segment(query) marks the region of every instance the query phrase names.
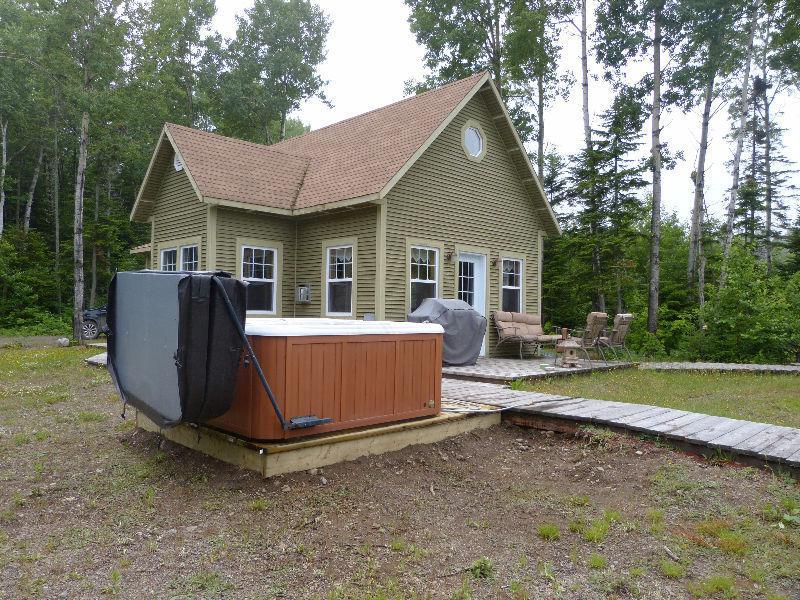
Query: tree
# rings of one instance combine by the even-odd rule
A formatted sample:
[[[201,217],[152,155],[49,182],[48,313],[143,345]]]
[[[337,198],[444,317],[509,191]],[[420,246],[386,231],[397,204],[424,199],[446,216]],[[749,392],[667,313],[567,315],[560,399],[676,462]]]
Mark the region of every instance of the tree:
[[[675,48],[684,29],[681,20],[680,4],[679,0],[609,0],[598,5],[597,14],[598,43],[595,50],[602,63],[616,70],[623,68],[631,58],[650,52],[652,59],[652,71],[648,83],[652,93],[651,110],[651,143],[650,148],[652,183],[651,218],[650,236],[648,308],[647,328],[649,332],[655,333],[658,327],[660,274],[662,175],[663,149],[661,141],[662,85],[662,51]]]
[[[287,137],[288,115],[299,107],[301,102],[314,97],[327,102],[324,92],[325,81],[320,77],[319,68],[326,56],[325,46],[330,28],[330,20],[320,8],[308,0],[257,0],[253,7],[245,11],[245,16],[238,18],[237,37],[224,48],[220,40],[216,40],[215,52],[221,57],[219,65],[206,63],[207,78],[215,78],[214,72],[220,69],[219,84],[211,92],[215,107],[215,123],[222,132],[268,143],[276,142],[270,128],[275,121],[278,125],[278,141]]]

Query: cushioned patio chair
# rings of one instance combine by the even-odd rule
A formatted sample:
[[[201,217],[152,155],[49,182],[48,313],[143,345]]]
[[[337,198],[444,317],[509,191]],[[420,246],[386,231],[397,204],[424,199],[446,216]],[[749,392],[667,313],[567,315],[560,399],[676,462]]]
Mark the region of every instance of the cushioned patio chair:
[[[590,312],[587,317],[587,323],[585,328],[570,330],[568,339],[577,343],[585,356],[590,369],[591,367],[591,359],[587,351],[592,349],[597,350],[607,365],[607,361],[600,347],[600,338],[607,326],[607,313],[603,312]]]
[[[545,334],[541,324],[541,319],[540,315],[503,311],[497,311],[492,314],[498,334],[498,340],[496,348],[504,344],[519,344],[519,357],[524,359],[523,350],[526,344],[532,347],[536,355],[541,347],[549,345],[554,347],[557,342],[561,339],[561,335],[553,335]]]
[[[626,353],[628,360],[632,362],[632,357],[631,353],[625,344],[626,337],[635,315],[628,313],[620,313],[615,316],[612,330],[603,334],[598,341],[598,348],[602,354],[604,348],[609,349],[614,353],[614,358],[618,357],[617,351],[621,350]]]

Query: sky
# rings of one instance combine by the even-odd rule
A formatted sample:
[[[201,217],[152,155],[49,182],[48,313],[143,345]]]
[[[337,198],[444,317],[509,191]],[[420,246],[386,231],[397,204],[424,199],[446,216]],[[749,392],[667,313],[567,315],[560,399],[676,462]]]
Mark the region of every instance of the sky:
[[[315,129],[403,99],[404,83],[411,79],[420,79],[425,73],[423,63],[424,49],[416,43],[407,23],[409,12],[402,0],[315,0],[332,20],[326,60],[321,67],[321,77],[329,82],[324,91],[333,104],[332,109],[315,99],[307,101],[294,116]],[[666,142],[672,152],[683,151],[684,159],[671,171],[662,174],[663,212],[676,212],[681,219],[689,219],[693,201],[693,185],[690,176],[695,167],[699,145],[701,106],[687,113],[671,110],[662,116],[662,141]],[[567,100],[558,100],[545,114],[547,148],[566,154],[577,152],[583,144],[583,133],[579,69],[580,65],[579,40],[576,35],[565,33],[560,69],[572,71],[576,82]],[[706,175],[706,204],[711,214],[723,217],[732,177],[726,164],[732,156],[734,147],[726,138],[730,130],[726,106],[715,105],[716,113],[710,128]],[[800,107],[796,94],[776,104],[777,119],[787,130],[784,134],[785,156],[800,161],[800,122],[793,123],[791,117]],[[602,68],[590,59],[590,107],[593,127],[613,98],[613,90],[602,78]],[[226,37],[234,37],[236,29],[236,16],[252,5],[252,0],[221,0],[212,26]],[[649,119],[645,126],[643,152],[649,151]],[[593,4],[590,0],[589,9],[593,13]]]

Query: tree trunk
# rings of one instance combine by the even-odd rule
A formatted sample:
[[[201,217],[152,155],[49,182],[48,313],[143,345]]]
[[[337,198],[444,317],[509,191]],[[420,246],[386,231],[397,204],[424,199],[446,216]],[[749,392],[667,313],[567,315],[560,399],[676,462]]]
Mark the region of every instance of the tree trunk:
[[[648,331],[654,334],[657,330],[658,322],[659,294],[660,284],[660,248],[661,226],[661,158],[660,137],[661,97],[661,8],[657,5],[654,16],[653,55],[653,86],[651,132],[652,182],[651,246],[650,251],[650,277],[648,295]]]
[[[765,212],[765,246],[767,274],[771,274],[773,269],[772,260],[772,197],[773,193],[771,167],[771,134],[770,103],[765,85],[762,97],[763,107],[764,139]],[[763,77],[766,84],[767,81],[767,72],[765,67],[763,71]]]
[[[285,110],[282,110],[280,117],[280,124],[279,141],[284,140],[286,135],[286,126],[287,114]]]
[[[54,136],[53,153],[51,160],[52,194],[54,225],[54,274],[56,282],[56,296],[58,309],[61,310],[62,305],[60,261],[60,190],[58,137],[57,132]]]
[[[6,200],[4,187],[7,163],[7,131],[8,121],[4,122],[0,119],[0,145],[2,148],[0,158],[0,238],[2,237],[4,229],[4,212]]]
[[[580,32],[581,42],[581,61],[582,83],[582,100],[585,146],[588,151],[591,146],[591,131],[589,109],[588,59],[587,26],[587,0],[582,0],[581,5],[581,28]]]
[[[28,192],[27,202],[25,208],[23,227],[25,234],[27,234],[29,230],[33,203],[34,199],[34,195],[43,159],[44,148],[40,146],[37,159]]]
[[[750,73],[754,46],[756,11],[756,4],[754,3],[749,22],[748,43],[740,91],[740,107],[741,111],[732,168],[732,183],[727,211],[725,229],[725,237],[723,243],[723,259],[721,267],[719,283],[720,290],[726,286],[727,262],[732,244],[736,208],[738,197],[740,166],[745,132],[747,124]]]
[[[694,287],[697,282],[697,274],[700,251],[701,235],[703,216],[704,194],[704,179],[708,142],[708,135],[715,78],[715,74],[711,74],[706,84],[704,95],[704,106],[702,115],[700,145],[694,180],[694,201],[692,213],[687,275],[688,284],[690,289]]]
[[[538,176],[541,183],[544,179],[544,138],[545,134],[544,111],[544,76],[540,75],[537,79],[538,97],[538,129],[537,142],[538,146],[537,153],[537,164]]]
[[[91,279],[90,294],[89,307],[96,307],[97,271],[97,232],[99,212],[99,204],[100,192],[99,181],[95,181],[95,188],[94,223],[92,237]]]
[[[79,150],[74,197],[74,242],[73,246],[74,272],[73,330],[74,337],[78,340],[82,339],[82,312],[84,308],[84,290],[83,225],[83,196],[84,192],[88,146],[89,113],[85,110],[82,115],[79,142]]]

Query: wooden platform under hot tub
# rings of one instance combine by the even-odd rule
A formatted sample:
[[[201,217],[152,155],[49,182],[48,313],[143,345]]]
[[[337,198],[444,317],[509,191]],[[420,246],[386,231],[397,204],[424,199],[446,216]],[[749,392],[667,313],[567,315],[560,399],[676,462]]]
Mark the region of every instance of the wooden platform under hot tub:
[[[356,459],[360,457],[396,451],[411,445],[433,443],[477,429],[484,429],[500,423],[501,415],[500,411],[467,414],[443,413],[436,416],[327,434],[300,439],[266,443],[252,441],[208,427],[192,427],[184,424],[174,428],[162,430],[144,415],[137,411],[136,426],[144,430],[159,433],[168,440],[225,462],[260,473],[265,477],[326,466]]]

